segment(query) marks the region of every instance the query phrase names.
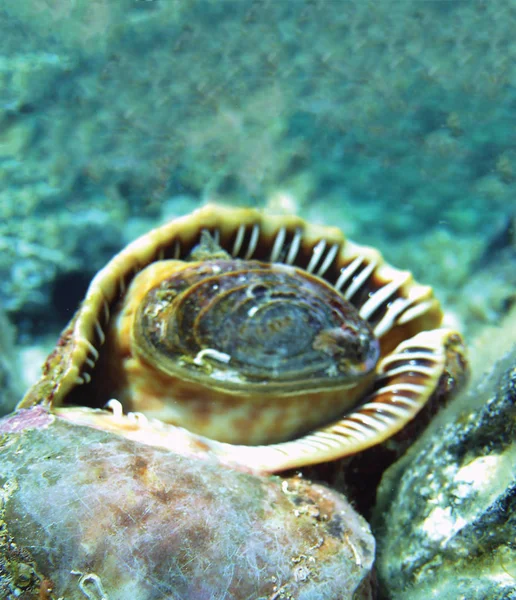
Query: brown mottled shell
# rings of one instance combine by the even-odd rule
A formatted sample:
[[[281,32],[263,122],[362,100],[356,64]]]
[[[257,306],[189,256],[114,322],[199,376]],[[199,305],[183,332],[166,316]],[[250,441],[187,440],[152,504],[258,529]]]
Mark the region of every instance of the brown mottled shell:
[[[256,210],[209,205],[142,236],[119,253],[94,278],[82,304],[45,363],[42,379],[29,390],[19,407],[42,403],[68,419],[113,431],[153,445],[207,451],[235,464],[270,472],[339,458],[378,444],[402,429],[429,400],[444,376],[460,378],[465,368],[464,349],[459,333],[439,327],[443,315],[430,287],[416,283],[410,274],[387,265],[376,250],[352,243],[338,229],[310,224],[295,216],[268,216]],[[202,246],[208,232],[216,244],[212,249]]]

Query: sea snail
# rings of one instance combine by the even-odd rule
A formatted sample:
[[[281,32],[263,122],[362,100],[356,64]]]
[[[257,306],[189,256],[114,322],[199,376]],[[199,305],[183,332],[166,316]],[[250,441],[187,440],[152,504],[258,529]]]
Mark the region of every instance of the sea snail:
[[[442,311],[430,287],[415,283],[410,273],[388,266],[376,250],[352,243],[336,228],[310,224],[295,216],[270,216],[255,210],[208,205],[151,231],[127,246],[94,277],[83,302],[44,365],[42,378],[29,390],[18,407],[25,408],[38,404],[66,419],[115,432],[147,444],[218,457],[226,462],[267,473],[340,458],[378,444],[402,429],[422,409],[444,378],[460,379],[466,369],[465,350],[459,333],[441,327]]]

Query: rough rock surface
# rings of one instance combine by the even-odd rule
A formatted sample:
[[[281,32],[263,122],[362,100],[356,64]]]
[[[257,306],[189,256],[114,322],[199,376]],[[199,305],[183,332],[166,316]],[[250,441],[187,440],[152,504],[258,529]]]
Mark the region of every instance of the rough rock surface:
[[[131,442],[119,436],[65,422],[39,407],[21,411],[0,421],[0,598],[102,600],[301,599],[372,599],[370,572],[374,556],[374,541],[368,527],[341,495],[299,479],[262,478],[222,467],[209,458],[195,459]]]
[[[20,400],[23,391],[22,386],[18,383],[22,380],[20,370],[17,351],[15,344],[15,331],[0,307],[0,417],[13,410],[16,404]]]
[[[400,461],[387,471],[380,486],[373,529],[377,535],[378,547],[377,567],[384,597],[402,600],[416,600],[428,598],[482,600],[508,600],[516,597],[516,348],[498,364],[491,376],[475,387],[460,403],[461,411],[455,414],[441,415],[432,436],[418,444]]]

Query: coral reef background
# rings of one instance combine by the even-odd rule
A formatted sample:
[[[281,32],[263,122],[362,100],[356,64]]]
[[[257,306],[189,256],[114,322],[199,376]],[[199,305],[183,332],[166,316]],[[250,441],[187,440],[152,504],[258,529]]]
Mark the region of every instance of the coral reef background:
[[[17,327],[19,343],[28,346],[49,336],[49,346],[84,294],[88,281],[116,250],[145,229],[210,200],[265,206],[269,210],[295,210],[311,220],[340,225],[350,237],[379,247],[387,258],[431,285],[466,332],[497,324],[515,299],[516,95],[516,4],[513,0],[424,2],[392,0],[379,3],[372,0],[195,0],[189,1],[30,0],[2,5],[0,17],[0,305]]]

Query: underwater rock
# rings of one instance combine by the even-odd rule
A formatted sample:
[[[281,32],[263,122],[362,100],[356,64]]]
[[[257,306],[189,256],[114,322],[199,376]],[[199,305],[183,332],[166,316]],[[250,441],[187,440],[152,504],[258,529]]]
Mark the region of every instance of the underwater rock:
[[[311,480],[321,482],[333,489],[342,493],[351,501],[355,509],[369,521],[374,507],[378,486],[384,472],[404,454],[424,433],[436,417],[456,396],[466,383],[469,376],[469,370],[463,361],[465,355],[456,355],[450,359],[440,378],[439,383],[427,403],[414,419],[396,434],[382,443],[342,459],[302,468],[301,472]]]
[[[0,421],[0,598],[89,600],[236,599],[367,599],[373,597],[371,569],[374,556],[374,541],[368,526],[340,494],[298,478],[262,477],[223,467],[208,455],[194,457],[140,444],[113,434],[67,422],[39,407],[16,412]]]
[[[66,214],[59,218],[43,220],[37,215],[21,224],[0,223],[0,306],[23,332],[32,336],[32,340],[37,342],[42,335],[53,333],[57,323],[65,321],[81,299],[91,277],[122,242],[121,228],[118,224],[122,218],[122,212],[115,206],[109,210],[93,209]],[[9,200],[14,203],[20,201],[15,197]],[[0,203],[5,201],[0,192]],[[36,209],[28,208],[29,215]],[[6,220],[0,210],[0,219]],[[38,240],[33,239],[36,229]]]
[[[0,417],[13,410],[22,395],[22,388],[18,383],[21,379],[18,357],[16,349],[14,328],[9,321],[0,308]]]
[[[387,471],[380,486],[373,527],[378,543],[378,573],[384,597],[402,600],[426,598],[484,600],[516,598],[516,416],[516,347],[500,361],[491,374],[465,397],[459,399],[461,411],[439,422],[431,437],[427,437]]]

